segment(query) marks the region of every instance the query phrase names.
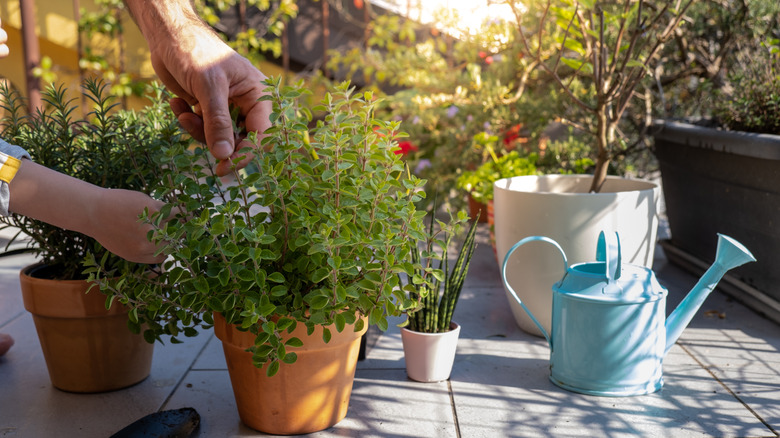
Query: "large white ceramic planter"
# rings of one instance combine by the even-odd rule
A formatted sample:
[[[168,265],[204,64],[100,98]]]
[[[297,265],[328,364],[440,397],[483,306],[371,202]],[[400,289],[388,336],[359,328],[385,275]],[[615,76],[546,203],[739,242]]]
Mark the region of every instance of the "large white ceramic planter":
[[[502,179],[494,183],[494,215],[497,252],[500,266],[510,247],[523,238],[535,235],[550,237],[559,243],[564,250],[570,265],[595,260],[599,231],[618,232],[621,240],[623,262],[652,267],[658,222],[656,214],[660,190],[657,184],[643,180],[634,180],[609,176],[600,193],[588,193],[592,177],[588,175],[544,175],[540,176],[524,176]],[[537,241],[526,245],[512,255],[507,266],[507,281],[549,334],[551,325],[552,299],[552,285],[561,279],[565,271],[560,253],[552,246]],[[529,333],[541,336],[540,332],[520,306],[507,292],[509,304],[520,328]]]
[[[402,341],[408,377],[419,382],[434,382],[447,380],[450,376],[454,361],[460,329],[460,325],[452,321],[450,331],[442,333],[424,333],[412,331],[405,328],[401,328]]]

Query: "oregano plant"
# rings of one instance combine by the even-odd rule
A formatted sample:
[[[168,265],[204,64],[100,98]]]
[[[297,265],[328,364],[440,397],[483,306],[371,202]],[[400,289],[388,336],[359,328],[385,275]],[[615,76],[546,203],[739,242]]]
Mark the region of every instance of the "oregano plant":
[[[415,266],[408,256],[418,241],[426,241],[425,212],[416,210],[415,203],[424,198],[423,181],[411,174],[395,152],[398,124],[373,118],[377,102],[370,92],[356,94],[347,82],[326,95],[321,105],[311,109],[299,105],[299,98],[309,92],[300,85],[282,87],[280,79],[268,79],[265,100],[273,101],[272,126],[261,136],[249,135],[257,147],[243,151],[254,155],[251,172],[235,170],[229,181],[215,177],[214,164],[207,150],[175,144],[161,149],[155,159],[162,172],[153,193],[168,203],[159,213],[142,216],[154,228],[149,237],[169,259],[151,273],[106,268],[102,260],[94,260],[89,272],[104,293],[131,307],[131,322],[144,325],[147,340],[195,334],[195,326],[213,323],[213,313],[221,313],[228,322],[257,335],[252,352],[255,366],[268,364],[267,375],[275,374],[281,364],[297,360],[293,348],[302,345],[297,337],[282,342],[282,333],[291,333],[298,324],[305,324],[310,335],[316,326],[324,326],[323,339],[328,342],[334,330],[362,330],[366,321],[386,330],[388,315],[399,315],[416,304],[401,291],[398,274],[414,275]]]

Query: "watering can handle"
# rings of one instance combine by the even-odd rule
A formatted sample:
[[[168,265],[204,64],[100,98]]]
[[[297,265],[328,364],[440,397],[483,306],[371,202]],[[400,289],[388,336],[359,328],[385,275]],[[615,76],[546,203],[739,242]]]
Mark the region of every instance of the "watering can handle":
[[[552,349],[552,341],[550,336],[548,333],[522,301],[508,282],[506,278],[506,269],[510,255],[521,246],[532,241],[541,241],[549,243],[555,246],[562,255],[564,267],[564,272],[568,272],[568,262],[564,251],[556,241],[544,236],[530,236],[521,240],[512,246],[504,258],[501,269],[502,280],[505,286],[515,300],[520,305],[529,316],[533,322],[540,330],[546,339]]]
[[[599,262],[606,262],[606,276],[609,282],[611,282],[620,278],[622,267],[622,257],[619,236],[617,232],[609,233],[601,230],[597,243],[596,260]]]

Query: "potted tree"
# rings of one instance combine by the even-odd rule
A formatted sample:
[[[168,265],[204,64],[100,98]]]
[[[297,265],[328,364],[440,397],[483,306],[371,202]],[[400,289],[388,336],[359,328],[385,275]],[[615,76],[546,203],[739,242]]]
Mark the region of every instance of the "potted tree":
[[[530,235],[544,235],[561,242],[572,264],[592,259],[598,234],[602,230],[620,232],[626,261],[647,266],[652,264],[657,224],[656,207],[660,190],[657,184],[647,181],[607,176],[610,167],[624,160],[628,151],[642,145],[641,140],[633,143],[621,136],[632,114],[629,110],[643,89],[643,80],[656,63],[660,49],[674,33],[691,2],[628,0],[612,2],[590,1],[550,0],[523,5],[515,1],[509,2],[517,23],[516,41],[535,69],[558,85],[571,104],[568,113],[560,115],[584,136],[590,136],[595,153],[593,175],[547,175],[515,177],[496,181],[494,188],[494,206],[496,245],[501,260],[508,249],[519,240]],[[563,274],[557,253],[530,247],[511,260],[508,281],[549,331],[551,314],[551,287]],[[519,326],[530,333],[540,335],[539,329],[511,298],[510,304]]]
[[[409,173],[394,151],[397,125],[373,118],[376,102],[370,92],[354,94],[348,83],[342,84],[313,109],[323,116],[313,123],[311,111],[297,102],[306,91],[301,86],[282,86],[279,78],[267,80],[267,99],[273,101],[272,125],[257,142],[253,173],[235,172],[233,180],[226,183],[216,177],[207,151],[177,145],[162,150],[156,160],[164,169],[154,194],[169,203],[157,214],[143,216],[154,228],[151,238],[169,258],[153,276],[112,269],[96,259],[91,274],[102,290],[121,303],[131,306],[130,321],[146,324],[149,337],[195,335],[195,326],[213,324],[217,337],[222,341],[241,420],[251,428],[274,434],[299,434],[325,429],[346,416],[361,336],[370,323],[387,329],[387,315],[399,315],[416,304],[399,289],[397,273],[414,274],[414,264],[407,259],[414,244],[425,237],[424,212],[417,212],[415,205],[425,194],[419,190],[424,182]]]
[[[140,325],[131,325],[132,331],[127,328],[128,308],[118,305],[111,306],[100,293],[86,294],[89,284],[82,265],[87,254],[103,259],[107,267],[118,264],[120,259],[106,250],[93,239],[75,231],[62,229],[25,216],[13,215],[0,218],[6,226],[18,228],[20,236],[28,236],[32,251],[39,257],[40,262],[22,269],[20,279],[25,308],[32,313],[52,384],[59,389],[76,392],[99,392],[122,388],[139,382],[149,376],[153,349],[140,334]],[[85,119],[74,117],[79,104],[66,100],[64,88],[51,87],[42,94],[47,107],[36,114],[25,116],[23,102],[17,93],[4,86],[0,92],[8,115],[2,128],[2,137],[26,149],[37,163],[101,187],[142,190],[149,177],[150,167],[144,157],[144,148],[154,149],[163,142],[176,142],[179,134],[175,119],[161,111],[161,94],[157,95],[156,103],[141,113],[113,111],[114,104],[104,83],[91,80],[84,83],[85,94],[94,106]],[[144,270],[146,265],[131,264],[135,269]]]
[[[430,224],[429,233],[422,252],[418,246],[411,248],[411,259],[416,265],[413,275],[406,278],[406,283],[403,288],[411,300],[420,303],[417,308],[409,311],[407,319],[401,331],[407,374],[411,379],[422,382],[434,382],[449,379],[454,360],[461,325],[451,320],[468,272],[469,264],[476,245],[475,237],[478,223],[478,217],[473,220],[457,254],[454,266],[450,269],[448,251],[453,244],[453,237],[458,234],[462,225],[468,218],[464,212],[460,211],[457,220],[451,216],[450,222],[446,224],[435,218],[436,204],[434,203],[430,216]],[[444,239],[438,239],[439,233],[444,233]],[[434,231],[435,224],[438,224],[439,232]]]
[[[780,275],[771,263],[780,248],[780,236],[775,221],[780,205],[775,183],[780,166],[780,41],[769,39],[749,52],[749,62],[736,64],[737,69],[727,75],[726,86],[712,93],[708,109],[713,116],[708,127],[683,121],[659,120],[653,133],[656,154],[660,165],[671,239],[662,243],[670,260],[694,270],[710,260],[714,246],[708,241],[715,232],[730,234],[751,246],[759,262],[735,270],[729,283],[734,297],[776,320],[780,320]]]

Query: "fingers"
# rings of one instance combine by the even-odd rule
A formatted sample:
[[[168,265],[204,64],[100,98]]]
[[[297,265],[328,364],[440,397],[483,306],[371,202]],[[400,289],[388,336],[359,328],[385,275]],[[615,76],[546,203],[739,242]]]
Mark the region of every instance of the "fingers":
[[[206,143],[206,140],[203,121],[202,117],[194,112],[188,103],[184,99],[178,98],[172,98],[169,102],[171,108],[176,116],[181,127],[187,132],[196,140],[202,143]]]
[[[260,139],[264,136],[264,132],[271,127],[270,116],[272,109],[272,101],[255,101],[254,105],[251,110],[247,113],[245,122],[247,131],[258,133],[258,147]],[[247,144],[243,145],[237,149],[247,146],[250,146],[247,141]]]
[[[202,143],[207,143],[205,135],[205,128],[202,117],[198,114],[194,112],[187,102],[179,98],[172,98],[169,103],[181,126],[185,130],[196,140]],[[233,143],[240,145],[231,154],[228,159],[219,160],[215,169],[215,173],[219,176],[224,176],[232,172],[232,160],[239,156],[238,151],[244,148],[253,146],[250,142],[245,139],[239,139],[234,136]],[[237,165],[238,168],[243,168],[251,161],[252,155],[244,157]],[[231,122],[231,134],[233,132]]]
[[[229,109],[229,90],[227,85],[218,89],[207,90],[209,91],[206,99],[199,100],[203,114],[203,122],[206,142],[212,155],[219,160],[226,160],[230,158],[234,151],[234,133],[232,120]]]

